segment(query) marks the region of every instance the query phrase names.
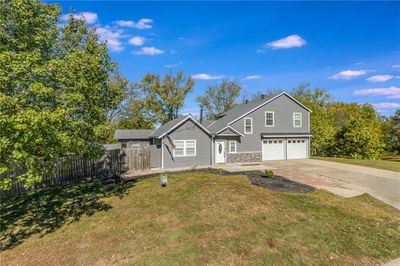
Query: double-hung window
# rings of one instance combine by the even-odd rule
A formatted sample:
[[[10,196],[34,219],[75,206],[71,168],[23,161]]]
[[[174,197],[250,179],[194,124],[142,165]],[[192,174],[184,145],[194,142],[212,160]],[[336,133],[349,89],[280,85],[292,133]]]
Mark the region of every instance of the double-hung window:
[[[274,112],[272,111],[266,111],[265,114],[265,126],[268,127],[274,127]]]
[[[175,148],[173,151],[174,156],[176,157],[195,156],[196,156],[196,140],[174,140]]]
[[[229,141],[229,153],[236,153],[237,151],[237,142],[235,141]]]
[[[293,113],[293,127],[302,127],[302,114],[300,113]]]
[[[252,118],[245,118],[244,123],[244,133],[247,134],[252,134]]]

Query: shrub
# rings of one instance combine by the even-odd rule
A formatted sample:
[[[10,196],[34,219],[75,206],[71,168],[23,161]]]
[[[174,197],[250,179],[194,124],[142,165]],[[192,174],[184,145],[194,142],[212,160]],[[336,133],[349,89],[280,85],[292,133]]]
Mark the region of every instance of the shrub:
[[[270,170],[266,169],[265,172],[266,177],[270,178],[274,176],[272,175],[274,175],[272,170]]]

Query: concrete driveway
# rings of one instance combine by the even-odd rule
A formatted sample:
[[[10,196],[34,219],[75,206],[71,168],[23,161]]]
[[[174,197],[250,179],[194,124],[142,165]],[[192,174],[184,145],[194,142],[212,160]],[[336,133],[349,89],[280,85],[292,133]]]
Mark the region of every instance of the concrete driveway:
[[[365,193],[367,193],[399,209],[400,209],[400,173],[396,172],[360,166],[317,160],[309,159],[305,160],[272,161],[255,164],[236,164],[219,166],[228,171],[262,170],[267,168],[274,170],[274,173],[302,183],[308,184],[318,188],[324,189],[341,196],[350,197]]]

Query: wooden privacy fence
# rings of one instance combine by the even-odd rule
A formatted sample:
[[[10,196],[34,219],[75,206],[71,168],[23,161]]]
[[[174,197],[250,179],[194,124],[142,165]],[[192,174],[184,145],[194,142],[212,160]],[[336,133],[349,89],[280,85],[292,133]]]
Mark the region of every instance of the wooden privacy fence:
[[[131,148],[123,150],[125,156],[125,160],[126,164],[125,165],[127,170],[132,171],[142,171],[150,169],[150,149],[147,147],[139,149],[137,149]]]
[[[89,177],[95,177],[108,178],[119,175],[124,172],[129,170],[140,171],[146,170],[150,168],[150,153],[148,147],[140,149],[121,149],[107,150],[102,158],[97,160],[87,159],[80,155],[74,155],[70,156],[63,161],[56,163],[56,170],[52,175],[44,176],[40,183],[35,184],[34,189],[56,185],[67,184],[87,179]],[[0,180],[6,178],[11,178],[11,189],[6,191],[0,190],[0,196],[7,196],[26,191],[28,191],[16,177],[22,173],[18,166],[14,166],[12,170],[6,174],[0,175]]]

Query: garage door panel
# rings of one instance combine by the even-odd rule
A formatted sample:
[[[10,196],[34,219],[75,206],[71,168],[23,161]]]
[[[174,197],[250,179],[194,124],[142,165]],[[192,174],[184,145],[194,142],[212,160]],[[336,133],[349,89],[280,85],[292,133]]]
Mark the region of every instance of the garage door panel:
[[[272,160],[284,160],[285,158],[285,149],[284,140],[282,139],[267,139],[262,141],[262,149],[263,161]]]
[[[303,159],[307,158],[307,140],[303,139],[288,139],[287,142],[287,159]]]

